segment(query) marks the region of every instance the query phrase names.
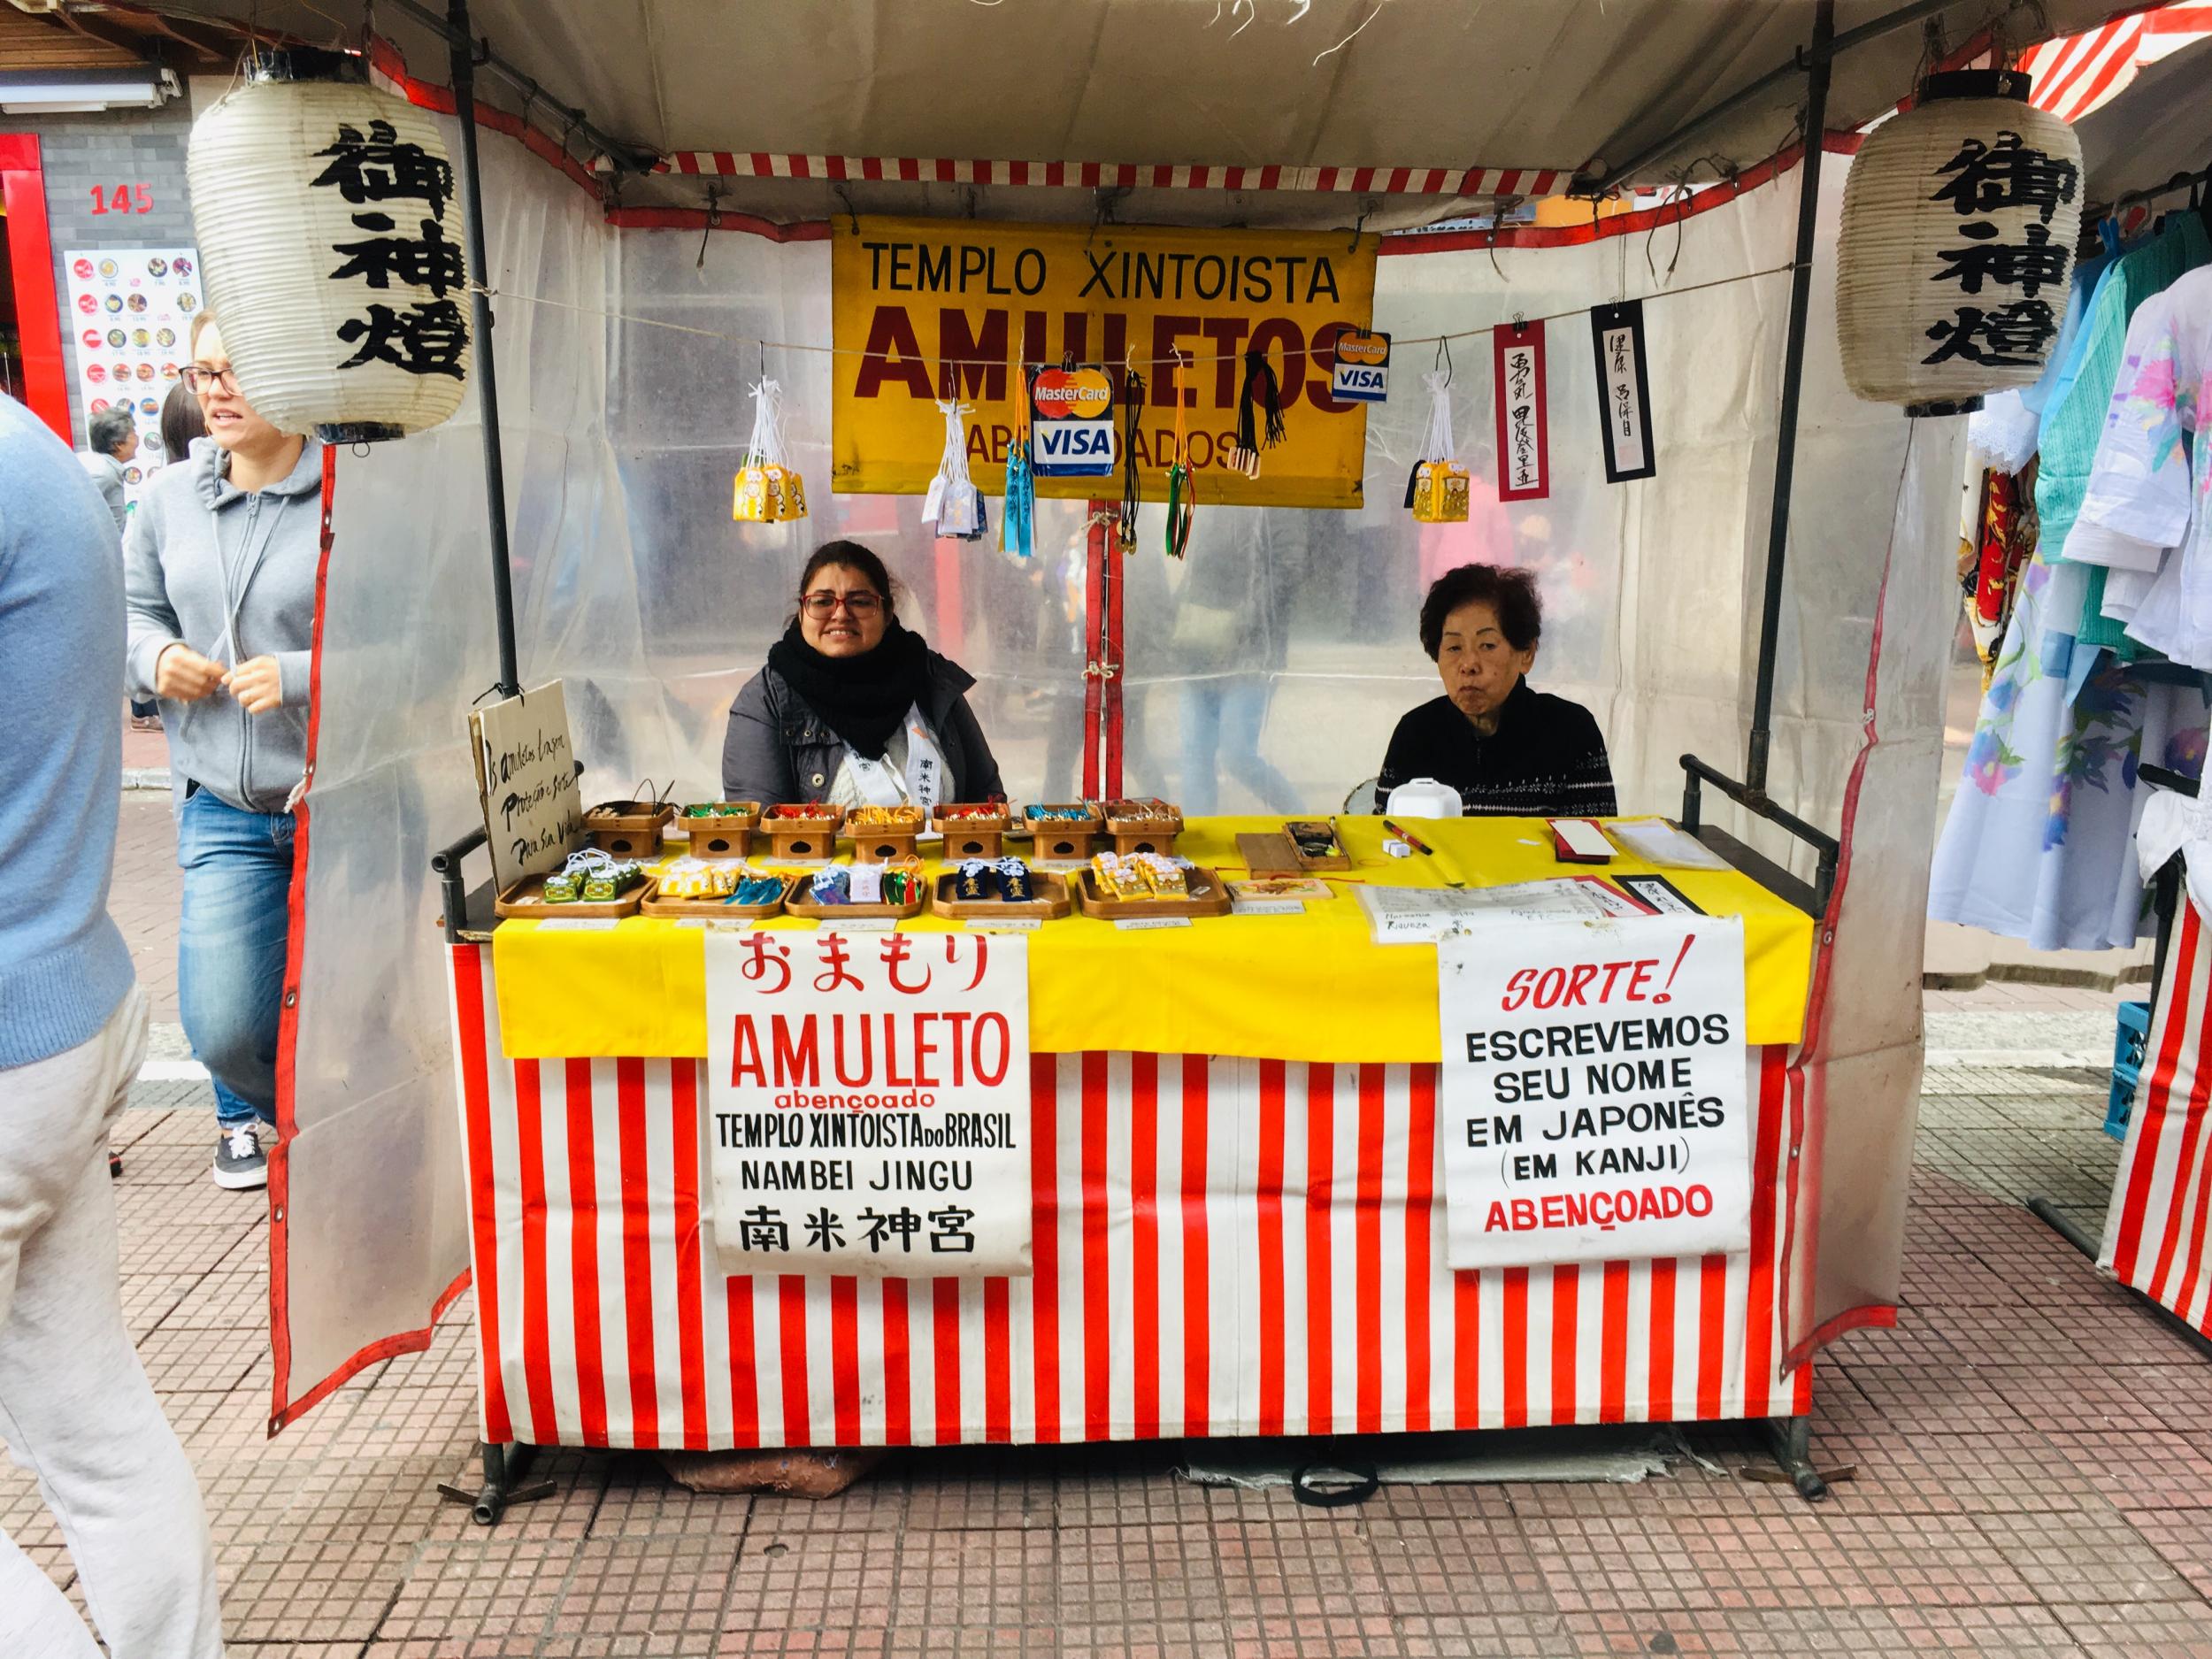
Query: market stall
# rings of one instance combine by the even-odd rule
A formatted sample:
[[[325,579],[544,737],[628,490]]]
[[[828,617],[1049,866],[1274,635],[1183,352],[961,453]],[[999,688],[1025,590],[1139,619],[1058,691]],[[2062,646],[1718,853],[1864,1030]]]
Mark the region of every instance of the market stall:
[[[1029,127],[976,133],[933,102],[903,127],[853,134],[813,105],[789,111],[787,153],[626,144],[516,65],[397,4],[403,41],[363,42],[386,89],[493,129],[441,121],[468,206],[473,363],[457,415],[336,468],[274,1164],[276,1427],[365,1363],[410,1345],[475,1272],[488,1440],[726,1443],[1136,1433],[1181,1426],[1802,1416],[1813,1352],[1840,1330],[1893,1318],[1919,1045],[1916,937],[1937,757],[1958,423],[1904,419],[1845,390],[1830,283],[1848,131],[1904,95],[1924,42],[1895,21],[1738,9],[1746,56],[1711,79],[1704,39],[1646,6],[1606,21],[1634,96],[1588,100],[1589,131],[1531,138],[1578,158],[1555,169],[1170,165],[1221,123],[1048,126],[1069,88],[1026,88]],[[686,928],[672,919],[490,919],[465,826],[481,818],[463,724],[562,685],[582,803],[643,793],[710,802],[726,710],[780,623],[804,549],[841,534],[881,550],[931,642],[964,664],[1017,803],[1179,799],[1217,874],[1241,869],[1216,807],[1336,818],[1354,862],[1302,916],[1194,916],[1187,931],[1053,918],[993,960],[1025,964],[1030,1180],[1015,1265],[958,1278],[736,1269],[700,1165],[724,1069],[700,1065],[718,977],[687,964],[821,930]],[[1455,1085],[1439,981],[1458,948],[1378,944],[1356,893],[1404,885],[1357,806],[1398,713],[1434,693],[1411,614],[1436,572],[1483,558],[1534,569],[1548,606],[1539,681],[1595,711],[1627,811],[1674,814],[1728,869],[1666,874],[1717,925],[1743,918],[1730,1100],[1739,1206],[1709,1247],[1458,1264],[1441,1100]],[[1310,108],[1268,144],[1416,142],[1435,111],[1382,86],[1420,61],[1432,95],[1464,105],[1445,66],[1517,52],[1555,81],[1593,72],[1586,44],[1529,44],[1486,13],[1432,40],[1440,12],[1400,4],[1321,42],[1255,31],[1245,45],[1178,5],[1122,12],[1088,69],[1038,49],[1076,80],[1156,56],[1166,27],[1256,123],[1263,62],[1340,60],[1383,137]],[[999,408],[1066,356],[1103,371],[1139,474],[1037,496],[1026,539],[1005,536]],[[1032,325],[991,298],[1048,280],[1028,259],[1112,258],[1138,275],[1249,257],[1306,276],[1302,311],[1175,319],[1073,297]],[[1549,228],[1498,223],[1540,179],[1663,181],[1693,141],[1736,150],[1740,171],[1640,211]],[[963,4],[854,50],[888,65],[972,63],[1042,18]],[[807,516],[743,511],[757,386],[780,386],[782,459],[806,480]],[[1474,890],[1562,879],[1535,822],[1457,853]],[[1356,406],[1317,373],[1344,325],[1397,342],[1384,401]],[[958,540],[913,495],[966,451],[992,535]],[[684,78],[703,40],[649,55],[705,142],[726,142],[726,89]],[[1018,154],[1040,132],[1132,162],[924,161],[901,150],[941,134],[940,154]],[[629,96],[598,12],[576,12],[572,59],[612,79],[562,97]],[[1194,461],[1202,499],[1188,538],[1162,535],[1163,449]],[[1466,501],[1419,518],[1398,499],[1416,461],[1455,461]],[[920,296],[920,272],[970,270],[985,295],[972,308]],[[1169,388],[1194,393],[1212,457],[1185,449]],[[797,38],[748,41],[755,63],[819,55]],[[1488,222],[1377,239],[1471,205]],[[857,419],[864,377],[903,407]],[[1281,451],[1250,395],[1274,379]],[[1213,246],[1156,245],[1134,214]],[[474,69],[520,96],[472,103]],[[1315,1001],[1356,983],[1357,1017]]]
[[[738,1241],[718,1229],[712,1191],[705,929],[646,916],[590,930],[518,919],[451,950],[488,1442],[693,1448],[1266,1435],[1798,1416],[1810,1409],[1812,1369],[1784,1370],[1779,1286],[1799,1205],[1785,1146],[1786,1056],[1801,1033],[1813,918],[1732,870],[1667,868],[1663,878],[1708,914],[1740,916],[1747,1001],[1729,1063],[1745,1067],[1751,1194],[1747,1250],[1452,1272],[1446,1261],[1435,947],[1371,942],[1361,886],[1419,893],[1422,873],[1383,854],[1380,820],[1343,820],[1351,870],[1325,878],[1325,897],[1156,932],[1076,914],[1022,934],[1027,951],[1030,1271],[995,1275],[884,1265],[857,1273],[777,1271],[773,1254],[729,1271]],[[1517,820],[1424,824],[1477,887],[1556,879],[1553,850]],[[782,916],[758,924],[810,976],[826,949],[876,960],[887,935],[855,933],[833,946],[811,922]],[[1201,868],[1234,871],[1235,835],[1272,829],[1265,818],[1196,822],[1180,846]],[[926,915],[898,925],[926,961],[940,936],[991,947],[969,924]],[[1606,872],[1624,882],[1661,869],[1624,854]],[[1655,1179],[1626,1174],[1601,1182],[1606,1202]],[[758,1213],[798,1217],[833,1188]],[[960,1204],[988,1208],[989,1194],[963,1187]]]

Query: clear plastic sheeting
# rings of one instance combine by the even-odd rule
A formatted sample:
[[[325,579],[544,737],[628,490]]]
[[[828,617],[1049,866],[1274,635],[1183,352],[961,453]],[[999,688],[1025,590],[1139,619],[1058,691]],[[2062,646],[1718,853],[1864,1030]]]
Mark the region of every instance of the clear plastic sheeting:
[[[1381,260],[1375,324],[1399,334],[1394,400],[1371,411],[1366,509],[1340,512],[1208,508],[1202,501],[1188,558],[1165,559],[1160,505],[1113,571],[1125,594],[1126,787],[1203,810],[1332,811],[1375,774],[1395,718],[1440,689],[1415,633],[1425,582],[1465,559],[1511,561],[1539,572],[1548,611],[1535,683],[1589,704],[1609,738],[1624,811],[1678,811],[1685,751],[1740,772],[1755,657],[1798,174],[1662,234],[1559,250],[1432,253]],[[920,497],[839,497],[829,491],[830,354],[758,342],[830,343],[828,247],[695,232],[610,231],[583,193],[503,138],[484,138],[523,682],[564,677],[589,800],[651,783],[687,800],[715,795],[726,706],[786,623],[805,552],[837,534],[876,548],[901,582],[901,614],[979,679],[972,698],[1017,799],[1066,799],[1081,787],[1085,506],[1040,502],[1033,559],[1018,565],[986,541],[935,542],[919,523]],[[464,713],[495,672],[474,404],[454,424],[342,466],[325,636],[296,1093],[291,1314],[296,1394],[387,1333],[411,1329],[465,1263],[430,854],[472,821]],[[1921,423],[1906,467],[1907,422],[1843,391],[1830,311],[1832,239],[1824,234],[1814,288],[1770,784],[1777,801],[1833,830],[1865,742],[1835,956],[1793,1102],[1806,1169],[1792,1250],[1791,1347],[1839,1315],[1893,1299],[1918,1066],[1918,946],[1932,823],[1962,423]],[[1434,350],[1409,338],[1512,319],[1548,316],[1552,498],[1502,506],[1495,498],[1489,340],[1454,342],[1454,414],[1476,501],[1468,524],[1420,526],[1398,503],[1426,410],[1417,379]],[[1588,304],[1645,298],[1658,476],[1609,487],[1600,462]],[[786,423],[814,516],[795,524],[733,524],[730,492],[763,370],[786,388]],[[1810,854],[1707,791],[1707,817],[1807,876]],[[1873,725],[1864,719],[1878,586],[1893,543]],[[1824,194],[1832,233],[1844,164],[1835,159]]]
[[[467,1266],[453,1045],[430,856],[480,820],[465,734],[466,708],[495,680],[497,660],[483,488],[481,430],[473,387],[459,416],[425,434],[340,457],[331,551],[323,600],[315,749],[306,818],[297,1025],[290,1066],[292,1120],[273,1294],[279,1417],[351,1368],[404,1346]],[[481,158],[495,286],[561,300],[586,310],[499,305],[497,364],[526,679],[557,672],[565,657],[615,651],[635,663],[644,648],[611,457],[603,437],[607,231],[591,198],[511,142],[486,135]],[[458,153],[458,130],[446,121],[447,148]]]

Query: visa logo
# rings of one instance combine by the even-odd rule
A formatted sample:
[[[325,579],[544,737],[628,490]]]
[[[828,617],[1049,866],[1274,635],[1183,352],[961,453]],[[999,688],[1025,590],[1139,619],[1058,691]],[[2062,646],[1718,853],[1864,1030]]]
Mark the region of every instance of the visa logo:
[[[1386,401],[1387,372],[1385,368],[1338,362],[1333,369],[1331,396],[1336,401]]]
[[[1093,420],[1041,420],[1033,426],[1033,465],[1041,474],[1067,476],[1109,475],[1116,461],[1116,446],[1111,419]]]

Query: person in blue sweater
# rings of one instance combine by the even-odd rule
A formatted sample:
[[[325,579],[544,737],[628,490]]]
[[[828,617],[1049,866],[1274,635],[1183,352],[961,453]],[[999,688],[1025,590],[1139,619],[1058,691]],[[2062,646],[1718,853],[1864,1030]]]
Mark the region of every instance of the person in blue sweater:
[[[147,1009],[126,944],[107,912],[122,776],[115,689],[124,672],[124,598],[112,519],[74,455],[19,403],[0,395],[0,701],[9,711],[8,740],[0,745],[0,865],[19,875],[0,892],[0,1430],[15,1461],[38,1475],[110,1653],[219,1659],[222,1648],[211,1540],[196,1479],[143,1372],[121,1312],[117,1217],[105,1155],[110,1124],[123,1106],[146,1048]],[[96,1659],[93,1636],[44,1571],[0,1532],[0,1655]]]

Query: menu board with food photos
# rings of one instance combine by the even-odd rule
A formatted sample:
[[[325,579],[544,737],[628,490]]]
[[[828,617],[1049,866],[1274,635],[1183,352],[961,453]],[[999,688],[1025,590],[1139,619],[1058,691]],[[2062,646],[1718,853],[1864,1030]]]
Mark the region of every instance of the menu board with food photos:
[[[76,335],[77,430],[81,445],[92,415],[118,405],[132,412],[139,438],[138,451],[125,464],[126,501],[134,506],[147,478],[171,459],[163,450],[158,421],[164,400],[189,361],[189,327],[203,302],[196,249],[109,249],[65,253],[67,279],[66,317]]]

